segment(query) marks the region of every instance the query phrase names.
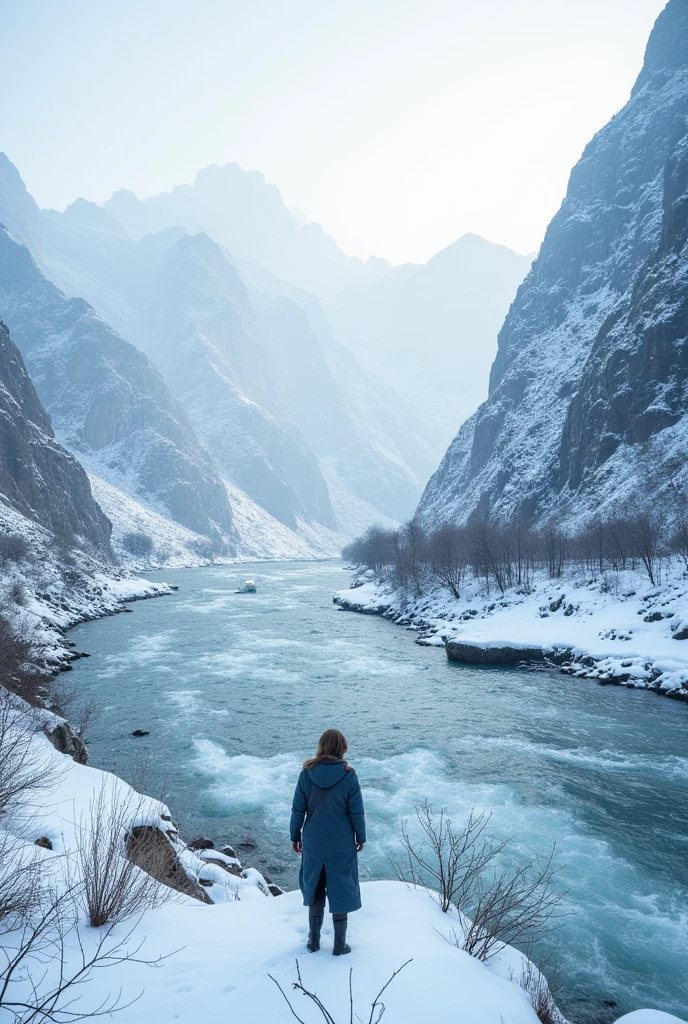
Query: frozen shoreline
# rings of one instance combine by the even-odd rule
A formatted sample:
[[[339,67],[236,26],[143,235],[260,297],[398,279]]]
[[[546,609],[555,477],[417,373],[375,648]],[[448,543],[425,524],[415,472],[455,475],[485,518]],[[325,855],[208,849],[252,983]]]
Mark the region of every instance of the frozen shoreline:
[[[475,665],[548,664],[562,672],[604,683],[641,688],[688,703],[688,640],[676,638],[688,636],[688,580],[678,566],[672,566],[661,586],[652,586],[633,571],[620,574],[617,587],[611,589],[606,580],[538,579],[528,593],[514,589],[482,597],[475,581],[467,585],[460,600],[435,586],[418,597],[373,579],[370,573],[355,578],[351,588],[338,591],[332,600],[343,610],[379,615],[418,633],[417,643],[445,647],[449,660]]]

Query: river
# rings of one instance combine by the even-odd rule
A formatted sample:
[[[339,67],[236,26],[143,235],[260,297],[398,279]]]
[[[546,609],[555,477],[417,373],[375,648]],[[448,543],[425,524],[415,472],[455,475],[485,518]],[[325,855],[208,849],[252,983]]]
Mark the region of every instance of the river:
[[[524,860],[555,845],[569,914],[556,938],[564,985],[557,999],[576,1024],[604,1022],[642,1004],[688,1015],[685,954],[688,943],[688,707],[646,692],[596,684],[550,672],[452,666],[442,650],[415,645],[412,633],[379,618],[344,612],[332,605],[333,592],[349,584],[340,561],[255,564],[155,572],[154,577],[179,586],[174,596],[132,604],[133,611],[77,627],[70,635],[92,657],[75,662],[71,681],[81,698],[94,700],[100,713],[89,729],[91,763],[132,779],[145,760],[148,791],[165,798],[188,838],[205,832],[219,844],[254,839],[259,847],[237,853],[289,889],[297,885],[297,858],[292,855],[287,833],[291,795],[301,759],[312,753],[318,734],[329,725],[341,728],[350,740],[349,758],[361,778],[369,823],[369,841],[360,862],[363,878],[391,877],[389,857],[399,852],[398,822],[426,798],[459,821],[474,807],[491,811],[494,834],[512,837],[511,858]],[[257,595],[233,592],[247,575],[258,581]],[[130,736],[136,728],[151,730],[145,739]]]

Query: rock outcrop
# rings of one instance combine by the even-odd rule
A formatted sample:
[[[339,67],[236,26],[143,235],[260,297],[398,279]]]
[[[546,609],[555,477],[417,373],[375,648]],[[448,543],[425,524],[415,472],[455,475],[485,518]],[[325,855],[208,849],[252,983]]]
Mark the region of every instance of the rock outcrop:
[[[80,463],[56,441],[49,416],[42,405],[24,364],[21,354],[13,342],[6,326],[0,320],[0,499],[27,519],[39,524],[64,541],[77,537],[99,556],[109,557],[110,523],[93,498],[88,478]]]
[[[464,521],[476,512],[540,523],[552,516],[569,523],[627,510],[632,503],[647,507],[687,487],[685,451],[688,435],[688,7],[685,0],[671,0],[658,19],[649,40],[644,66],[626,106],[595,136],[572,171],[566,198],[548,229],[539,256],[519,290],[499,336],[498,355],[492,367],[489,398],[460,431],[422,497],[417,515],[429,526],[447,520]]]

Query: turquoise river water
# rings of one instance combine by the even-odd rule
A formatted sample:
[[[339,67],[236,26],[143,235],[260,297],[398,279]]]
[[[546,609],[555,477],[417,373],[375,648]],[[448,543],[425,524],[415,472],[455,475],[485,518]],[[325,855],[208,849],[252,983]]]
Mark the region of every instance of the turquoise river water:
[[[648,693],[572,679],[550,671],[468,668],[449,664],[443,650],[415,645],[413,634],[379,618],[344,612],[332,605],[332,592],[349,584],[340,561],[254,564],[158,572],[153,575],[180,587],[172,597],[135,603],[130,613],[76,627],[71,636],[91,657],[76,662],[71,680],[82,698],[95,700],[100,714],[89,730],[91,763],[131,778],[145,760],[149,792],[164,795],[188,837],[205,832],[219,844],[254,839],[257,849],[237,853],[288,888],[296,887],[298,867],[286,835],[291,798],[301,759],[310,754],[323,727],[342,727],[350,741],[349,759],[361,778],[369,823],[369,841],[360,860],[363,878],[391,877],[390,857],[399,851],[399,820],[426,798],[459,821],[474,807],[491,811],[494,834],[512,836],[510,858],[523,861],[555,844],[569,914],[555,937],[564,985],[557,999],[574,1024],[601,1024],[643,1004],[688,1016],[685,952],[688,947],[688,707]],[[233,592],[247,575],[259,583],[255,596]],[[151,730],[145,739],[131,738],[136,727]]]

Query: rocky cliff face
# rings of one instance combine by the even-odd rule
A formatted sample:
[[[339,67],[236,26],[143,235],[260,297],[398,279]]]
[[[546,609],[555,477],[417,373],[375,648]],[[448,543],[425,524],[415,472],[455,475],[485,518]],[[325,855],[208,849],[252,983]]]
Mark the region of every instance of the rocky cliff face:
[[[492,367],[489,398],[462,428],[423,495],[418,514],[428,525],[448,519],[464,520],[479,509],[498,517],[540,521],[552,516],[573,523],[599,512],[621,512],[632,503],[648,506],[686,486],[685,452],[688,436],[688,5],[685,0],[671,0],[657,21],[648,44],[645,63],[627,105],[593,139],[572,171],[566,198],[549,227],[540,254],[519,291],[499,336],[498,355]]]
[[[28,519],[39,524],[66,542],[78,538],[99,556],[108,556],[111,525],[93,498],[88,478],[79,462],[55,440],[50,420],[40,401],[27,372],[21,355],[11,339],[7,327],[0,320],[0,500]]]
[[[196,439],[189,424],[158,373],[143,354],[117,336],[83,299],[69,299],[42,275],[29,252],[4,230],[0,230],[0,310],[24,358],[40,398],[51,416],[58,439],[92,470],[196,532],[214,536],[232,534],[232,517],[226,491],[210,459]]]

